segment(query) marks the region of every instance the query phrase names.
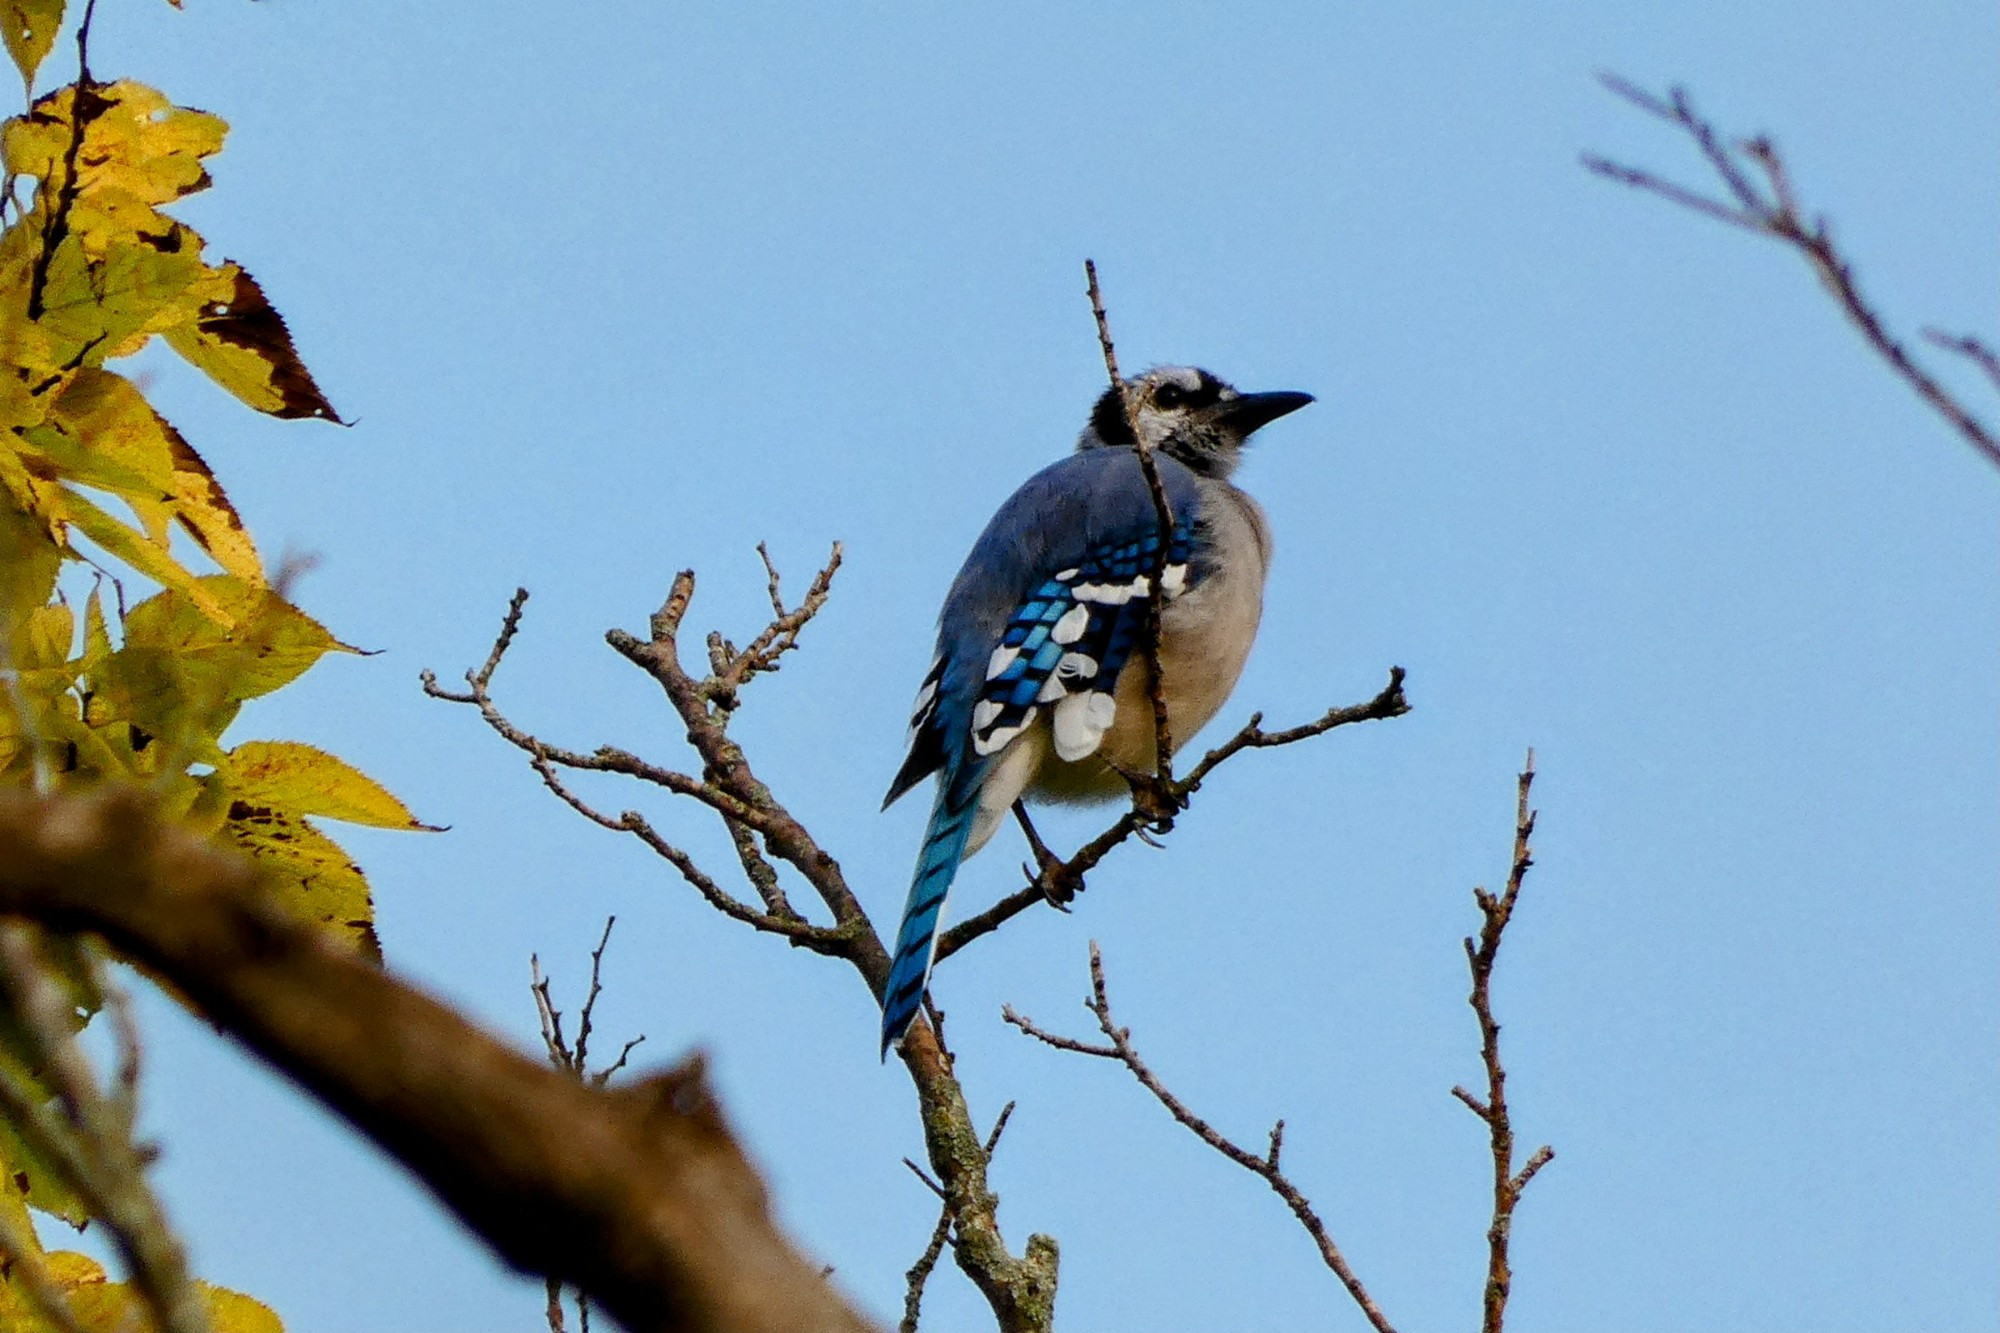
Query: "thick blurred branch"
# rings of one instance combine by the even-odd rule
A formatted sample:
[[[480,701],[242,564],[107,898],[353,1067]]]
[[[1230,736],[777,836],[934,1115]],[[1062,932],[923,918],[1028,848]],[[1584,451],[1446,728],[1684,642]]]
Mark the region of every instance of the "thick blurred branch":
[[[1662,198],[1709,218],[1784,242],[1804,258],[1873,350],[1987,461],[2000,466],[2000,437],[1916,361],[1906,343],[1890,332],[1880,313],[1862,294],[1849,261],[1838,250],[1825,217],[1807,218],[1801,211],[1789,170],[1769,136],[1732,141],[1696,111],[1685,89],[1674,86],[1663,99],[1617,77],[1605,74],[1600,80],[1614,95],[1683,132],[1693,143],[1721,185],[1725,198],[1715,198],[1638,168],[1592,154],[1582,155],[1583,166],[1593,173]],[[1926,330],[1926,339],[1974,362],[2000,389],[2000,363],[1979,340]]]
[[[1323,1262],[1336,1276],[1377,1333],[1395,1333],[1391,1325],[1350,1266],[1309,1201],[1281,1170],[1284,1120],[1277,1120],[1269,1134],[1267,1151],[1257,1155],[1234,1143],[1189,1109],[1155,1074],[1132,1045],[1130,1029],[1118,1025],[1112,1015],[1099,947],[1095,940],[1090,943],[1091,998],[1084,1002],[1107,1041],[1102,1045],[1050,1033],[1008,1006],[1003,1008],[1003,1018],[1026,1034],[1058,1050],[1116,1061],[1126,1067],[1146,1090],[1181,1124],[1214,1150],[1261,1179],[1285,1202],[1318,1247]]]
[[[1472,980],[1469,1002],[1477,1015],[1487,1087],[1484,1100],[1458,1085],[1451,1092],[1488,1125],[1493,1165],[1493,1208],[1488,1231],[1488,1273],[1483,1295],[1482,1333],[1501,1333],[1511,1288],[1510,1248],[1512,1216],[1526,1185],[1556,1155],[1548,1144],[1536,1149],[1517,1173],[1513,1167],[1515,1141],[1505,1092],[1506,1074],[1499,1052],[1499,1027],[1491,1007],[1491,982],[1504,932],[1510,922],[1527,871],[1533,863],[1530,841],[1537,816],[1528,803],[1534,775],[1534,755],[1531,749],[1518,779],[1516,828],[1511,866],[1505,889],[1497,896],[1480,887],[1473,892],[1483,917],[1478,940],[1468,936],[1463,942]]]
[[[61,931],[94,933],[171,984],[204,1016],[323,1100],[410,1168],[506,1261],[524,1271],[559,1277],[589,1292],[630,1330],[825,1330],[852,1333],[868,1328],[774,1226],[762,1185],[707,1090],[700,1057],[625,1087],[597,1091],[509,1047],[274,903],[248,863],[159,818],[142,795],[113,789],[83,798],[0,793],[0,911]]]

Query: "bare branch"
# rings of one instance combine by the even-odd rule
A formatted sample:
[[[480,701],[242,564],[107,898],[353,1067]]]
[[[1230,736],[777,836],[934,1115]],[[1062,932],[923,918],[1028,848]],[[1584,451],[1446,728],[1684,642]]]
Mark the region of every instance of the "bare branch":
[[[906,1292],[903,1318],[898,1325],[898,1333],[915,1333],[919,1321],[923,1291],[949,1236],[954,1216],[950,1203],[947,1198],[926,1248],[906,1275]],[[982,1146],[988,1165],[1017,1104],[1011,1100],[1003,1108]],[[945,1192],[912,1162],[905,1158],[905,1163],[929,1187],[942,1198]]]
[[[1602,74],[1600,81],[1615,95],[1687,135],[1734,202],[1722,202],[1638,168],[1586,153],[1581,162],[1592,173],[1656,196],[1716,220],[1781,241],[1806,260],[1847,317],[1880,358],[1987,461],[2000,466],[2000,437],[1915,360],[1907,344],[1889,330],[1878,309],[1862,294],[1849,261],[1837,249],[1826,221],[1805,217],[1787,167],[1774,143],[1764,135],[1730,144],[1714,125],[1696,112],[1686,91],[1676,86],[1664,100],[1615,76]],[[2000,389],[2000,363],[1976,338],[1950,338],[1928,331],[1927,340],[1974,360]]]
[[[1162,618],[1166,597],[1164,573],[1170,562],[1175,520],[1153,454],[1153,446],[1141,430],[1132,393],[1120,373],[1094,261],[1085,259],[1087,290],[1112,391],[1119,398],[1156,514],[1158,546],[1148,581],[1147,610],[1141,641],[1154,723],[1156,758],[1150,781],[1133,780],[1134,807],[1147,822],[1165,830],[1185,803],[1173,781],[1172,760],[1173,748],[1160,652]]]
[[[1924,330],[1923,337],[1932,344],[1967,358],[1980,368],[1996,389],[2000,389],[2000,355],[1976,337],[1968,335],[1952,335],[1933,328]]]
[[[1084,845],[1066,861],[1042,859],[1043,847],[1037,853],[1039,864],[1028,885],[943,933],[935,956],[939,962],[1023,912],[1043,902],[1060,907],[1085,888],[1085,876],[1119,845],[1144,831],[1147,818],[1135,808],[1124,811],[1112,825]],[[1333,708],[1313,722],[1270,733],[1261,729],[1262,713],[1256,714],[1233,736],[1204,756],[1177,787],[1185,799],[1191,798],[1218,766],[1245,750],[1285,745],[1316,736],[1343,725],[1397,717],[1410,710],[1403,688],[1405,670],[1395,666],[1384,689],[1364,704]]]
[[[1528,803],[1534,775],[1534,755],[1531,749],[1517,781],[1517,813],[1513,854],[1506,886],[1499,896],[1477,888],[1473,894],[1483,916],[1480,935],[1463,941],[1473,984],[1468,1001],[1476,1014],[1481,1036],[1481,1056],[1487,1078],[1487,1094],[1484,1100],[1457,1086],[1451,1092],[1488,1126],[1493,1166],[1493,1207],[1488,1232],[1488,1272],[1483,1294],[1483,1333],[1501,1333],[1511,1288],[1510,1247],[1512,1217],[1525,1186],[1555,1155],[1547,1144],[1536,1150],[1517,1174],[1513,1164],[1515,1141],[1505,1089],[1507,1075],[1499,1051],[1499,1027],[1491,1006],[1491,982],[1500,947],[1533,857],[1530,841],[1537,816]]]
[[[1102,1047],[1051,1034],[1006,1007],[1002,1017],[1025,1033],[1059,1049],[1115,1060],[1124,1065],[1178,1123],[1220,1154],[1260,1178],[1279,1195],[1317,1245],[1324,1263],[1336,1276],[1377,1333],[1395,1332],[1350,1266],[1308,1200],[1279,1168],[1283,1134],[1282,1119],[1272,1129],[1266,1154],[1258,1156],[1235,1144],[1187,1107],[1155,1074],[1132,1045],[1129,1029],[1119,1026],[1112,1015],[1099,947],[1094,940],[1090,944],[1091,998],[1086,1002],[1108,1044]]]
[[[592,822],[640,837],[722,912],[814,951],[848,960],[879,1002],[888,972],[889,954],[835,859],[784,806],[728,732],[739,684],[792,646],[799,629],[824,605],[839,558],[838,547],[798,607],[781,615],[743,651],[717,636],[709,642],[708,675],[697,677],[684,666],[678,641],[697,583],[691,570],[680,571],[661,607],[649,618],[647,638],[612,629],[605,639],[622,656],[647,673],[665,692],[700,763],[701,778],[665,770],[609,746],[587,756],[549,746],[503,717],[475,676],[463,698],[439,690],[427,673],[424,688],[435,696],[474,705],[494,732],[525,753],[552,790]],[[1002,1333],[1044,1333],[1051,1325],[1058,1267],[1057,1246],[1048,1236],[1031,1235],[1019,1257],[1008,1251],[997,1220],[998,1201],[987,1183],[985,1155],[948,1057],[929,1022],[919,1018],[901,1044],[900,1055],[915,1085],[930,1164],[952,1211],[957,1239],[953,1257],[990,1303]],[[762,913],[726,894],[633,811],[614,817],[593,809],[552,776],[556,767],[619,773],[698,801],[721,816],[746,872],[768,910]],[[834,920],[830,929],[799,920],[776,886],[777,865],[789,865],[811,886]],[[775,609],[782,605],[782,592],[768,587]]]

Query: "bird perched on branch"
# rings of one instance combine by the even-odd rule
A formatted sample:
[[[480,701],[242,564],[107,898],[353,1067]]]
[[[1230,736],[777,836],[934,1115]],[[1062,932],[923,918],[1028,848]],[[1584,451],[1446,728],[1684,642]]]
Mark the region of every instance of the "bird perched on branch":
[[[1100,397],[1073,454],[1035,474],[1006,501],[978,539],[950,589],[941,612],[935,659],[916,697],[908,755],[890,787],[885,808],[928,775],[938,774],[936,797],[901,923],[884,998],[882,1052],[901,1037],[919,1009],[936,947],[943,904],[961,861],[984,846],[1020,797],[1073,803],[1114,799],[1132,790],[1121,773],[1156,773],[1157,744],[1144,630],[1163,535],[1159,509],[1137,454],[1134,426],[1149,445],[1171,516],[1158,653],[1172,744],[1189,739],[1218,712],[1240,675],[1258,626],[1272,539],[1257,503],[1229,482],[1248,437],[1261,427],[1314,401],[1300,392],[1241,393],[1204,369],[1155,368]]]

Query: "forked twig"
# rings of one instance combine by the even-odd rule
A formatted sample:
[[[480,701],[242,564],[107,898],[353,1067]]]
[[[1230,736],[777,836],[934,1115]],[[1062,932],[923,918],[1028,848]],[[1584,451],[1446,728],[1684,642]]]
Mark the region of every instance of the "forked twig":
[[[950,1236],[954,1216],[953,1207],[945,1191],[913,1162],[905,1158],[905,1164],[944,1201],[939,1217],[924,1251],[906,1274],[906,1291],[903,1316],[898,1326],[898,1333],[917,1333],[924,1288]],[[1017,1103],[1011,1100],[1003,1108],[982,1146],[988,1166]]]
[[[1147,1065],[1131,1042],[1130,1029],[1118,1025],[1112,1015],[1098,943],[1090,942],[1091,998],[1085,1002],[1107,1042],[1101,1045],[1050,1033],[1008,1006],[1003,1008],[1003,1020],[1054,1049],[1117,1061],[1126,1067],[1175,1120],[1220,1154],[1263,1180],[1285,1203],[1317,1245],[1323,1262],[1336,1276],[1377,1333],[1395,1333],[1391,1325],[1354,1272],[1309,1201],[1280,1169],[1284,1122],[1277,1121],[1269,1135],[1267,1151],[1259,1156],[1232,1142],[1186,1106]]]
[[[1694,108],[1686,89],[1674,86],[1663,99],[1620,78],[1606,73],[1599,80],[1616,96],[1687,135],[1720,182],[1728,198],[1716,199],[1642,169],[1585,153],[1581,164],[1594,174],[1649,193],[1717,221],[1781,241],[1805,258],[1847,317],[1882,360],[1991,464],[2000,465],[2000,437],[1915,360],[1907,344],[1890,332],[1881,314],[1862,294],[1849,261],[1838,250],[1825,217],[1804,217],[1787,167],[1768,135],[1731,142]],[[1976,338],[1950,338],[1930,330],[1926,339],[1974,361],[2000,389],[2000,363]]]
[[[1537,814],[1528,803],[1534,775],[1534,755],[1531,749],[1518,779],[1516,824],[1512,860],[1505,889],[1498,896],[1478,887],[1473,892],[1483,918],[1480,935],[1463,941],[1473,984],[1468,1001],[1476,1014],[1481,1036],[1481,1053],[1487,1081],[1487,1094],[1483,1100],[1459,1085],[1450,1091],[1488,1126],[1493,1165],[1493,1207],[1488,1232],[1488,1272],[1483,1291],[1482,1333],[1501,1333],[1511,1288],[1510,1248],[1512,1215],[1528,1183],[1556,1154],[1547,1144],[1535,1150],[1517,1173],[1513,1164],[1515,1141],[1505,1090],[1506,1074],[1499,1051],[1499,1025],[1494,1017],[1491,1002],[1491,982],[1500,946],[1533,859],[1531,840]]]

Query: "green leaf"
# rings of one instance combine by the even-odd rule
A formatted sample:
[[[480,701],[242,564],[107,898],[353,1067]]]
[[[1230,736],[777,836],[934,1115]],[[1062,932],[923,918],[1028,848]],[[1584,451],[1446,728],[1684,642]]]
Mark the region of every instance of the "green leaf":
[[[143,742],[158,741],[181,762],[226,763],[215,743],[243,701],[269,693],[294,680],[329,651],[349,650],[322,627],[274,592],[226,575],[196,579],[189,590],[167,589],[133,607],[124,619],[124,645],[86,671],[92,726],[114,738],[127,723],[144,733]],[[220,609],[227,622],[214,619],[191,594]]]
[[[381,785],[331,753],[297,742],[252,740],[232,749],[223,772],[232,796],[240,802],[286,809],[300,815],[320,816],[363,825],[400,830],[440,831],[417,820],[402,802]]]
[[[50,52],[62,22],[65,7],[64,0],[6,0],[0,6],[0,37],[4,37],[8,52],[21,72],[26,87],[31,90],[38,67]]]
[[[14,498],[9,487],[0,487],[0,632],[9,624],[20,622],[51,597],[61,562],[61,551],[44,520],[27,512]]]

